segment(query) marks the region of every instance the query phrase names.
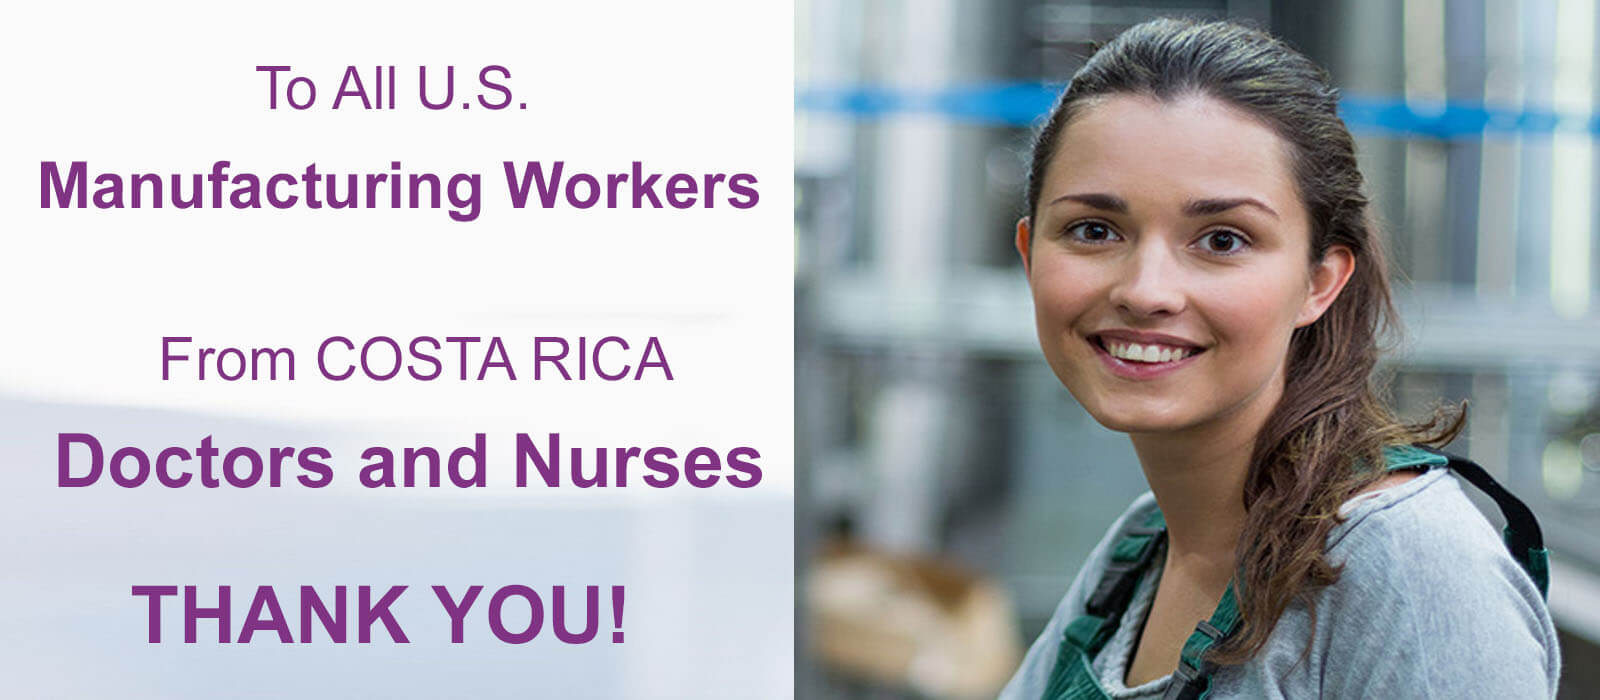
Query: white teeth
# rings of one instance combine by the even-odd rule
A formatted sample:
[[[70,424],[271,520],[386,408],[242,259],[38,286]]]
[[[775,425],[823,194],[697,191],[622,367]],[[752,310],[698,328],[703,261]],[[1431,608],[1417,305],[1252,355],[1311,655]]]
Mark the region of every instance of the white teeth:
[[[1146,363],[1164,363],[1183,359],[1194,353],[1192,349],[1154,344],[1143,345],[1106,339],[1104,343],[1110,354],[1124,360]]]

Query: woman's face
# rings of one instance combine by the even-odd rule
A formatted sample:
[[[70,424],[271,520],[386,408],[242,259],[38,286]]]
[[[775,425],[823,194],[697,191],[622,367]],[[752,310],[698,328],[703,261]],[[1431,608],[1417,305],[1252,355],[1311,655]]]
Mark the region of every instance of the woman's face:
[[[1037,329],[1043,351],[1056,375],[1091,415],[1108,428],[1129,433],[1168,432],[1203,426],[1243,414],[1264,417],[1281,396],[1288,345],[1293,329],[1317,320],[1341,289],[1354,264],[1348,249],[1335,246],[1318,265],[1309,264],[1310,224],[1289,169],[1288,146],[1272,130],[1241,111],[1211,98],[1196,96],[1165,102],[1140,96],[1118,94],[1089,105],[1063,130],[1043,182],[1034,222],[1019,221],[1017,237],[1035,303]]]

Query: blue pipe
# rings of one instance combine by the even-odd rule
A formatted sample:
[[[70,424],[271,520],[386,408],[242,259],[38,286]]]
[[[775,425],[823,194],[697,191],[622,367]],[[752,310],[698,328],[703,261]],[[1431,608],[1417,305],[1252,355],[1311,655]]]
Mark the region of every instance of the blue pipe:
[[[867,121],[908,114],[936,115],[959,123],[994,126],[1032,127],[1047,114],[1063,85],[1019,82],[955,86],[934,90],[915,90],[868,86],[840,88],[806,88],[797,90],[795,105],[798,111],[839,115]],[[1443,140],[1475,140],[1486,135],[1550,135],[1557,131],[1583,133],[1600,137],[1600,116],[1563,115],[1549,109],[1514,109],[1469,102],[1408,102],[1402,98],[1346,95],[1340,103],[1341,115],[1353,132],[1383,136],[1429,138]]]

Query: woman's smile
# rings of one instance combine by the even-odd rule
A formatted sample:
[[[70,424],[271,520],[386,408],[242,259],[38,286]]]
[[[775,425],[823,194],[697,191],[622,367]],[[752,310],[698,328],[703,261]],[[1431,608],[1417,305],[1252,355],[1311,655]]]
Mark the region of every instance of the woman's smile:
[[[1116,376],[1132,380],[1143,380],[1166,376],[1190,365],[1206,348],[1169,336],[1118,330],[1095,333],[1086,338],[1108,370]]]

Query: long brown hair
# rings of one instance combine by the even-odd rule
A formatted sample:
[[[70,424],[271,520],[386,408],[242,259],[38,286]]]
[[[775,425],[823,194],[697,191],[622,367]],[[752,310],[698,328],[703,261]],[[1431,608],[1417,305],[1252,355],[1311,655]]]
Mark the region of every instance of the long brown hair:
[[[1331,245],[1345,245],[1357,259],[1350,281],[1320,319],[1293,332],[1289,346],[1283,395],[1255,440],[1243,494],[1246,522],[1238,544],[1235,584],[1242,620],[1240,630],[1211,653],[1217,663],[1239,663],[1261,650],[1283,610],[1296,599],[1314,608],[1313,592],[1338,580],[1340,572],[1326,557],[1325,540],[1339,519],[1339,506],[1383,475],[1381,451],[1387,445],[1417,442],[1443,446],[1463,428],[1465,406],[1437,409],[1430,420],[1410,424],[1398,418],[1384,401],[1388,377],[1376,370],[1381,340],[1399,332],[1389,284],[1387,257],[1358,166],[1353,138],[1338,114],[1338,95],[1323,68],[1267,33],[1229,22],[1158,19],[1132,27],[1096,51],[1063,92],[1034,143],[1027,193],[1027,217],[1035,217],[1042,182],[1062,130],[1097,96],[1132,93],[1166,101],[1198,93],[1243,109],[1269,125],[1290,146],[1292,174],[1311,221],[1310,265],[1319,262]]]

